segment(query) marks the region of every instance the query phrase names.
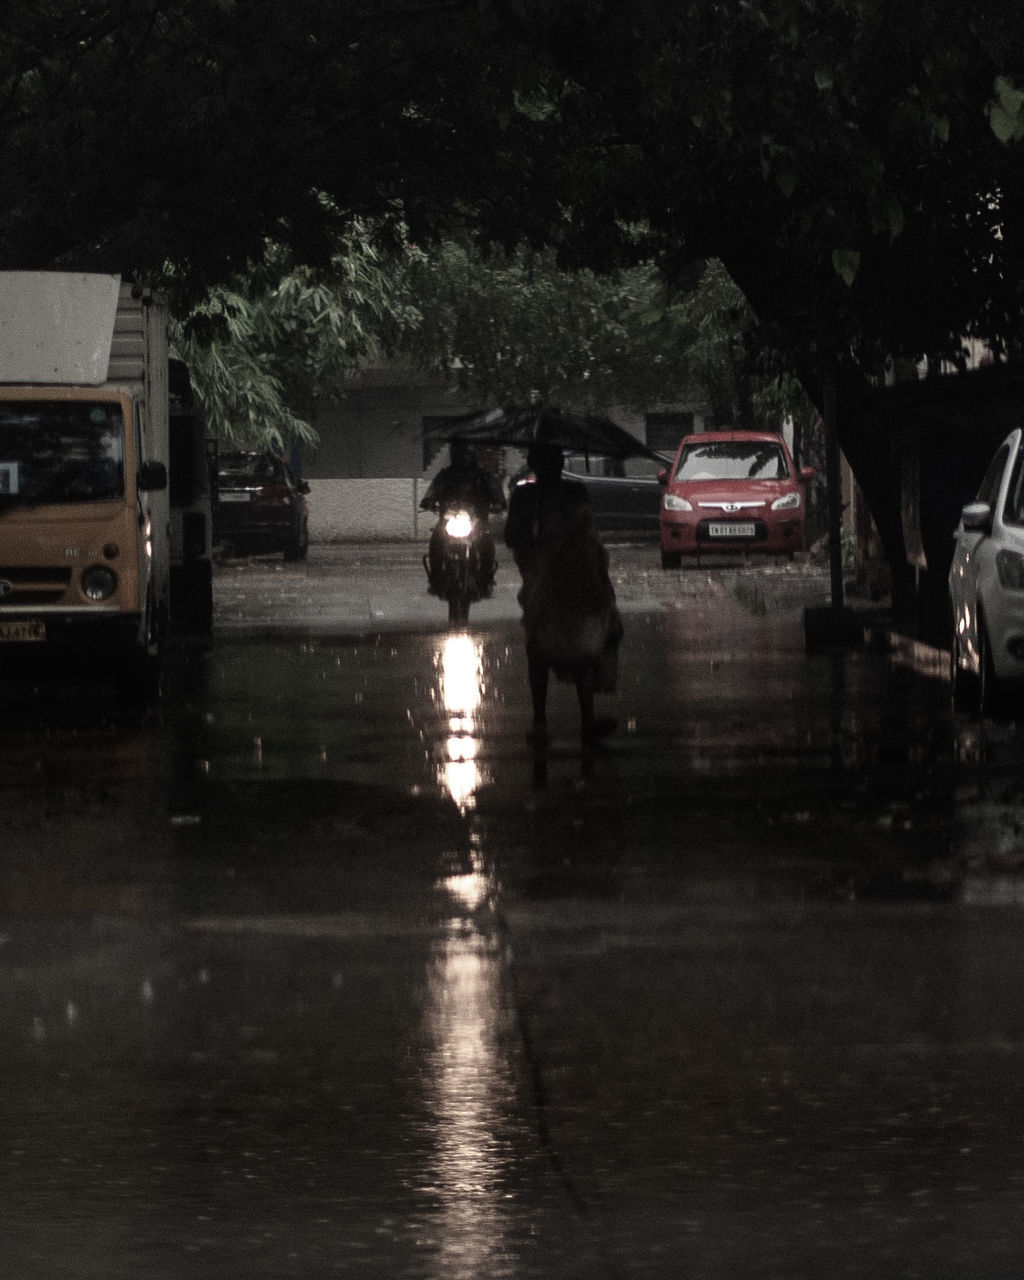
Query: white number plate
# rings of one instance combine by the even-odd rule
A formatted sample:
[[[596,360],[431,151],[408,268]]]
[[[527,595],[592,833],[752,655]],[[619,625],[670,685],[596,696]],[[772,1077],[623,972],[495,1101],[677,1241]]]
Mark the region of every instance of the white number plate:
[[[45,641],[46,637],[45,623],[41,621],[27,620],[13,620],[0,623],[0,643],[7,642],[21,643]]]
[[[219,496],[220,502],[237,503],[241,503],[248,502],[252,495],[247,492],[240,492],[231,491],[227,492],[222,492]]]
[[[714,538],[744,537],[751,538],[755,536],[755,525],[751,522],[730,522],[726,523],[710,523],[707,527],[708,536]]]

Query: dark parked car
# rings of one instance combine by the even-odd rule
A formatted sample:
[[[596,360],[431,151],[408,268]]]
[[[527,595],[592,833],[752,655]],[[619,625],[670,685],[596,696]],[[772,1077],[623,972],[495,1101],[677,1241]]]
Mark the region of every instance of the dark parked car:
[[[287,560],[305,559],[308,548],[308,509],[305,496],[309,491],[308,483],[297,478],[283,459],[270,453],[246,451],[221,453],[217,459],[213,514],[215,543],[237,554],[282,552]]]
[[[587,488],[597,527],[602,533],[646,533],[657,535],[659,527],[659,509],[663,490],[658,478],[660,468],[669,464],[669,457],[658,463],[643,457],[620,459],[601,456],[570,453],[566,456],[563,470],[566,475],[583,481]],[[515,478],[515,483],[532,482],[532,474],[524,470]]]

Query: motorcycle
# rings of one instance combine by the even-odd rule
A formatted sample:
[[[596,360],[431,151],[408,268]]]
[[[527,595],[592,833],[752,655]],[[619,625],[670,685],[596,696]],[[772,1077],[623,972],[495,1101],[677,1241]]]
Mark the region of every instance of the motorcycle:
[[[448,622],[452,626],[465,625],[468,621],[470,604],[491,594],[494,572],[493,542],[487,520],[473,514],[463,507],[441,510],[437,525],[432,534],[430,551],[423,559],[430,591],[448,603]]]

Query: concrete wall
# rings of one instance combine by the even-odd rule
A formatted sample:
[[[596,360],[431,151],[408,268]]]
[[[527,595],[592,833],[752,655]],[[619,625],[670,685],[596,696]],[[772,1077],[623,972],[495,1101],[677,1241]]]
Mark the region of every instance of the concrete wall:
[[[422,433],[425,419],[455,416],[479,407],[453,397],[445,383],[396,363],[369,366],[346,384],[344,399],[336,404],[320,404],[312,418],[321,438],[315,449],[303,449],[303,474],[309,481],[340,478],[387,479],[422,476],[426,463]]]
[[[432,513],[419,511],[419,502],[427,483],[416,478],[363,479],[323,479],[309,478],[310,539],[315,543],[366,540],[427,540],[435,518]]]

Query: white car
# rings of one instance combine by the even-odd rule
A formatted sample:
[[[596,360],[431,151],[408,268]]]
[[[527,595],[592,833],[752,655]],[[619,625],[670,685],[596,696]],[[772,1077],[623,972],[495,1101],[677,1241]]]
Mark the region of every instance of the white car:
[[[1017,706],[1024,694],[1024,431],[1017,429],[1006,438],[993,457],[974,501],[963,508],[949,578],[949,591],[953,627],[950,670],[954,704],[959,708],[996,716]]]

